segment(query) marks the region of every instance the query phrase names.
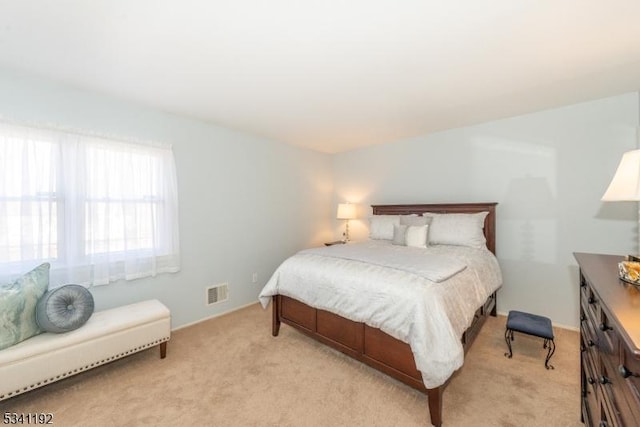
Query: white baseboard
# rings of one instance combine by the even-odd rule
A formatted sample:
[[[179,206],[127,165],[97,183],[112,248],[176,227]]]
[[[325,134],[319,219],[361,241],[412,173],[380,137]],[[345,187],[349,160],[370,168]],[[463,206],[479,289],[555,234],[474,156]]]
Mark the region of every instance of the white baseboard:
[[[172,331],[176,331],[187,327],[195,325],[199,323],[231,313],[259,303],[256,301],[251,303],[250,303],[219,313],[191,322],[177,327],[172,329]]]

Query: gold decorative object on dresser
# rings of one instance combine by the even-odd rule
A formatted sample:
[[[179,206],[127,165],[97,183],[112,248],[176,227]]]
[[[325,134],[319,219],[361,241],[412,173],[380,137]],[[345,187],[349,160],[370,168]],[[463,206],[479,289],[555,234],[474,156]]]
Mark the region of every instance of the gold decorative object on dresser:
[[[580,253],[574,253],[580,268],[580,316],[581,356],[581,382],[582,420],[586,426],[616,426],[625,427],[640,426],[640,287],[620,280],[618,274],[618,263],[625,259],[621,256]]]

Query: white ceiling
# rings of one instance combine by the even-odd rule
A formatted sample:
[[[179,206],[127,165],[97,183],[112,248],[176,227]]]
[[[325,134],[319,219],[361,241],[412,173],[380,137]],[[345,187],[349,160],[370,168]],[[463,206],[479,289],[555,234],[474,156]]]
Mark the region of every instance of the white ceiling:
[[[612,95],[640,89],[640,1],[636,0],[340,0],[0,0],[0,67],[36,74],[56,81],[166,111],[197,118],[261,136],[330,153]]]

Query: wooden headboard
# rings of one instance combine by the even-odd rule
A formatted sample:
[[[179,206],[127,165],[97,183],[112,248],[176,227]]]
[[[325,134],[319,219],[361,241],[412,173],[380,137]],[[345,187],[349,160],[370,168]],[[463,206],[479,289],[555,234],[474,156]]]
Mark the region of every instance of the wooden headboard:
[[[372,205],[374,215],[394,215],[423,214],[424,212],[445,213],[470,213],[489,212],[485,219],[484,229],[484,233],[487,243],[487,248],[495,254],[495,222],[496,208],[497,202],[488,203],[428,204],[385,205]]]

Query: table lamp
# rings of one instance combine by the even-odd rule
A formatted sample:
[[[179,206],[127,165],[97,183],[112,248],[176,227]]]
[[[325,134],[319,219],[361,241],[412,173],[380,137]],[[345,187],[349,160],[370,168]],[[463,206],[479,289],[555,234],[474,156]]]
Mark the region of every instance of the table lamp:
[[[613,178],[601,200],[604,201],[640,201],[640,150],[635,150],[624,153]]]
[[[633,150],[624,153],[613,178],[601,200],[604,201],[640,201],[640,150]],[[619,263],[619,277],[623,280],[632,283],[636,286],[640,284],[640,258],[629,254],[624,262]]]
[[[337,219],[342,219],[346,220],[346,223],[344,237],[344,241],[349,241],[349,219],[356,219],[356,205],[349,203],[339,203],[337,211]]]

